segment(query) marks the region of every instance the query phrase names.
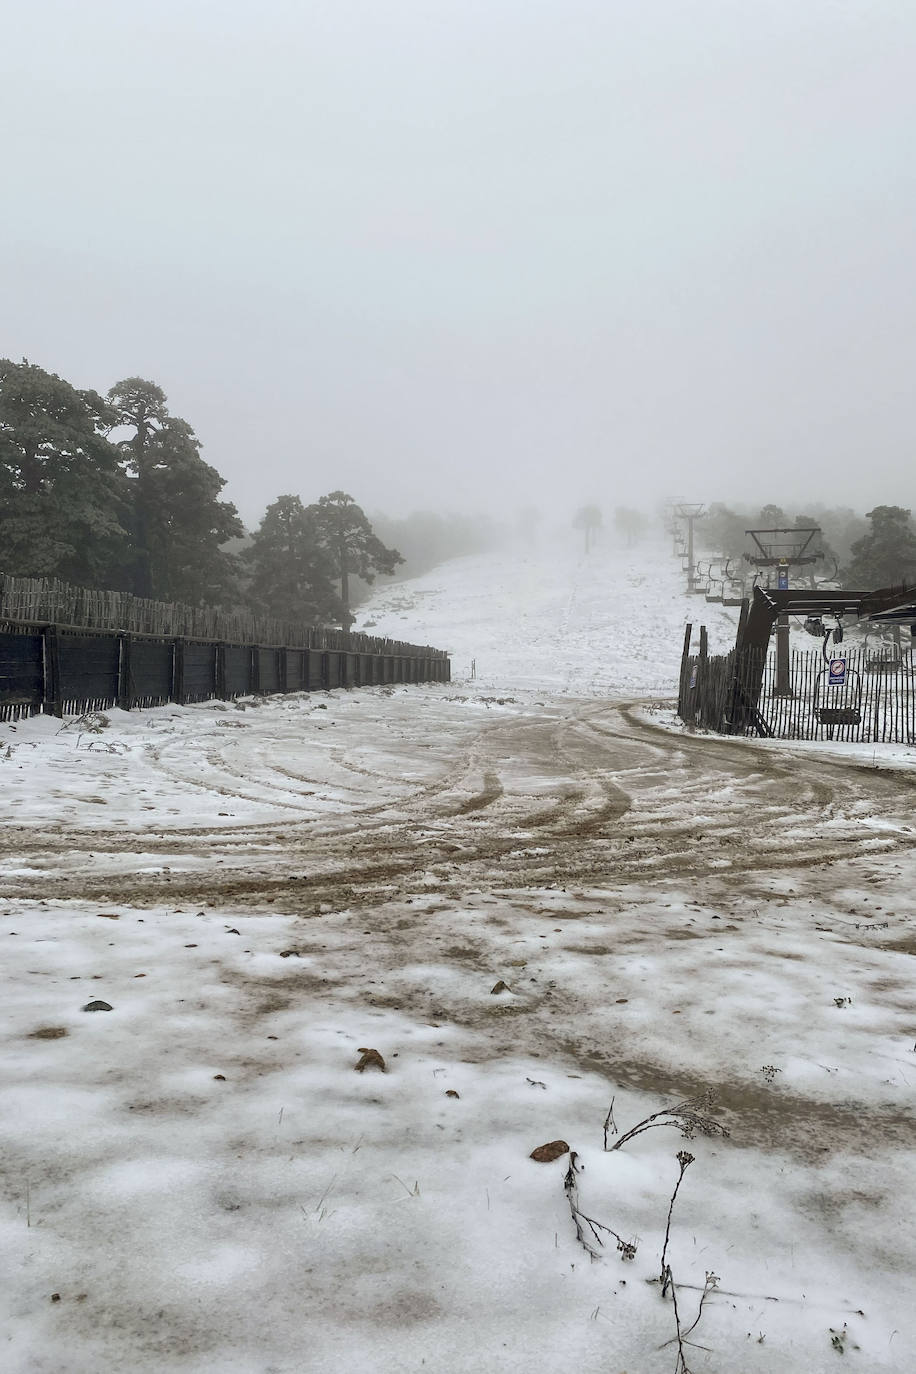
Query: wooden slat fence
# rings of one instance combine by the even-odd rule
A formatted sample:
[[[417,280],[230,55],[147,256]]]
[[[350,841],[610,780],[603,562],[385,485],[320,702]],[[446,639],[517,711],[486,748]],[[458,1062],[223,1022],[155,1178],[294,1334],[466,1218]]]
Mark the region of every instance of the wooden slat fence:
[[[445,657],[444,651],[357,632],[287,622],[273,618],[138,598],[126,592],[87,589],[53,579],[32,579],[0,574],[0,626],[53,624],[91,629],[105,629],[159,638],[180,638],[201,642],[271,645],[351,652],[402,654],[411,657]]]
[[[843,685],[830,686],[828,665],[819,651],[790,653],[788,694],[776,692],[776,654],[751,651],[715,656],[683,653],[679,686],[678,713],[685,722],[725,734],[761,735],[784,739],[916,744],[916,663],[911,649],[875,652],[844,647],[846,670]]]

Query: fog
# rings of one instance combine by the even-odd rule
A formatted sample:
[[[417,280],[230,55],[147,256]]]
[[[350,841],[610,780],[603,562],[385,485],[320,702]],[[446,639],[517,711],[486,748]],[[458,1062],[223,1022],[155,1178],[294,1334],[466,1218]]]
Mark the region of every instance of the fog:
[[[153,7],[117,0],[38,0],[4,7],[0,83],[4,135],[0,355],[29,360],[100,391],[125,375],[147,375],[166,389],[171,409],[192,423],[244,518],[252,523],[279,492],[348,489],[364,507],[399,514],[422,506],[511,513],[526,502],[566,511],[583,501],[649,503],[664,498],[911,505],[913,501],[916,7],[904,0],[376,0],[158,1]]]

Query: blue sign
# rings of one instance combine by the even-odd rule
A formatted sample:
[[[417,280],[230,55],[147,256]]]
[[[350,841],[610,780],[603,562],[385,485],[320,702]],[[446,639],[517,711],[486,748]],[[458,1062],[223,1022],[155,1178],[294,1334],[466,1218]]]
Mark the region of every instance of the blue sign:
[[[828,676],[828,686],[843,686],[845,683],[846,671],[846,660],[843,658],[834,658],[829,661]]]
[[[689,689],[695,689],[697,682],[698,671],[696,663],[692,666],[689,684]]]
[[[780,568],[778,570],[778,590],[789,590],[789,573],[788,568]]]

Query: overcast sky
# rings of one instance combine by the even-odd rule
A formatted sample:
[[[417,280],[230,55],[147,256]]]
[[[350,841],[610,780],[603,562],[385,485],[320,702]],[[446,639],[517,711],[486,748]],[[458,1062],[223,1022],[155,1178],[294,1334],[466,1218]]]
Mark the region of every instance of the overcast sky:
[[[3,119],[0,356],[26,357],[80,385],[104,390],[126,374],[154,378],[196,431],[249,523],[281,492],[298,491],[307,501],[341,486],[369,509],[397,514],[422,507],[513,511],[530,500],[559,512],[589,499],[610,506],[665,498],[915,504],[913,449],[916,384],[916,0],[259,0],[8,0],[0,6],[0,115]]]

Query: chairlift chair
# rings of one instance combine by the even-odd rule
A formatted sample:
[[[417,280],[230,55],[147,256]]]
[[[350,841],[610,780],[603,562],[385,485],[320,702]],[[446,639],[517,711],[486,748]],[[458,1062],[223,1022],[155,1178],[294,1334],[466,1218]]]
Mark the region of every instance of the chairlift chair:
[[[847,664],[842,684],[830,684],[830,668],[828,663],[815,679],[813,709],[818,723],[829,728],[861,724],[862,714],[861,708],[863,692],[861,674]],[[842,704],[837,704],[837,697],[825,698],[827,692],[838,692],[842,699]],[[825,700],[832,700],[833,704],[825,704]]]

